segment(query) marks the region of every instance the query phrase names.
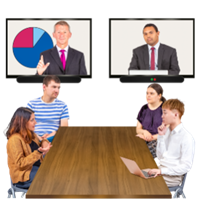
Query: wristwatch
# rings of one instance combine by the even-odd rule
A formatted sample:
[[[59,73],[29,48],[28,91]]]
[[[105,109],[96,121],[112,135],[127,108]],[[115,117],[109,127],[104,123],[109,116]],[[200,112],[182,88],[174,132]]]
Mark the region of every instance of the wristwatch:
[[[37,151],[40,153],[44,153],[42,152],[37,149]]]

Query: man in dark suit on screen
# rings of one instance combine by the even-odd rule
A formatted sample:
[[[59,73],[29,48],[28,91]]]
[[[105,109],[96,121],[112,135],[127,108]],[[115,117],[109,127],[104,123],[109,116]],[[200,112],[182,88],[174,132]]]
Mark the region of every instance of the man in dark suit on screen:
[[[171,75],[178,75],[180,71],[177,58],[176,49],[160,43],[159,40],[159,36],[160,32],[159,32],[157,27],[153,24],[146,24],[143,30],[143,35],[145,40],[147,44],[139,47],[133,50],[133,56],[130,65],[129,70],[168,70],[168,74]]]
[[[55,24],[54,29],[53,37],[56,39],[56,44],[53,48],[48,50],[41,53],[41,57],[39,62],[37,66],[37,74],[40,75],[66,75],[64,74],[73,75],[87,75],[83,53],[80,52],[68,46],[68,41],[72,34],[70,31],[70,27],[68,23],[64,21],[60,21]]]

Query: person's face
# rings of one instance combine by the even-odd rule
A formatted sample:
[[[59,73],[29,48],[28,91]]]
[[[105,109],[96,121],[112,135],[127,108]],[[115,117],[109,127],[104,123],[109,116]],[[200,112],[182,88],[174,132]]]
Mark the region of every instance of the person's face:
[[[153,26],[149,27],[146,27],[143,31],[144,40],[147,41],[145,42],[151,46],[153,46],[157,44],[159,40],[159,32],[160,34],[159,30],[157,33]]]
[[[47,87],[44,83],[43,88],[44,94],[50,98],[53,99],[57,98],[57,97],[59,94],[60,87],[60,83],[56,83],[56,82],[52,80],[52,81],[49,82]]]
[[[171,110],[166,108],[163,108],[162,111],[163,112],[162,116],[162,120],[164,124],[169,125],[174,123],[175,122],[177,117],[179,117],[178,114],[179,113],[175,110]]]
[[[34,131],[35,129],[36,122],[34,113],[32,113],[30,118],[28,122],[27,123],[27,129],[31,131]]]
[[[161,98],[161,94],[158,95],[156,91],[157,90],[152,89],[154,88],[149,87],[148,89],[147,87],[146,98],[148,103],[151,104],[158,103],[159,102]]]
[[[55,32],[54,30],[53,36],[56,40],[56,44],[59,46],[66,45],[68,45],[68,41],[71,36],[71,32],[69,31],[69,27],[66,25],[56,25],[55,28]]]

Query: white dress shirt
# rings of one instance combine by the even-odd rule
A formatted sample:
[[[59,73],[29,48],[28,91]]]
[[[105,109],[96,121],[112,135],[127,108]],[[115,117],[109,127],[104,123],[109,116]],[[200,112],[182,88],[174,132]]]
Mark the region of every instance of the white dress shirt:
[[[160,44],[160,42],[158,42],[154,47],[155,62],[155,70],[158,70],[158,52]],[[151,51],[152,46],[148,45],[149,53],[149,69],[151,69],[151,57],[152,49]]]
[[[61,54],[60,50],[65,50],[64,55],[65,53],[65,60],[67,60],[68,52],[69,46],[67,44],[67,47],[63,48],[65,49],[62,49],[56,45],[58,52],[60,58],[62,53]]]
[[[181,123],[172,131],[168,128],[165,135],[161,136],[162,135],[158,135],[157,140],[157,156],[160,162],[161,168],[161,174],[169,175],[173,176],[177,175],[178,176],[182,175],[186,173],[191,169],[193,161],[195,143],[193,138],[191,134],[183,127],[182,123]]]

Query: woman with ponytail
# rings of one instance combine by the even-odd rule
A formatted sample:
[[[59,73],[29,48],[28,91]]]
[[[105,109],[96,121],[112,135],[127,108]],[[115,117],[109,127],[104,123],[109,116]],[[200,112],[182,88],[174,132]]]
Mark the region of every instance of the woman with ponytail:
[[[157,129],[162,123],[162,117],[161,119],[162,113],[162,104],[167,100],[161,95],[163,95],[163,91],[162,87],[158,84],[155,83],[148,86],[146,95],[147,103],[141,108],[137,118],[138,122],[137,121],[136,133],[137,131],[137,136],[145,140],[148,147],[154,159],[156,156],[157,136],[158,134]]]

